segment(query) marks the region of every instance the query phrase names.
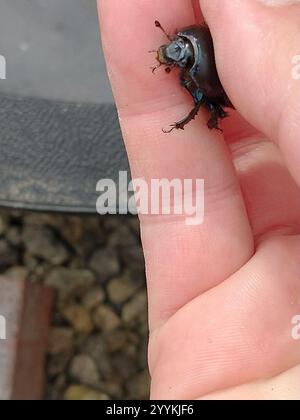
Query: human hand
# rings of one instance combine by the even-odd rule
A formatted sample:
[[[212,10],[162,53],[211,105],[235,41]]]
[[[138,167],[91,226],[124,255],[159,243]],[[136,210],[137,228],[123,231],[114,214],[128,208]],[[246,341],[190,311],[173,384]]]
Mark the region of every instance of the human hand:
[[[183,116],[191,107],[191,99],[178,85],[176,75],[161,73],[154,77],[149,70],[151,56],[146,52],[164,43],[163,35],[153,27],[156,18],[170,31],[194,23],[200,1],[184,0],[99,0],[102,36],[108,69],[119,112],[122,129],[134,178],[205,179],[205,222],[198,226],[187,226],[184,217],[141,215],[141,227],[148,282],[150,330],[149,362],[152,379],[152,399],[300,399],[300,341],[292,338],[292,319],[300,313],[300,81],[293,77],[293,57],[300,54],[300,6],[288,6],[280,9],[263,6],[258,0],[200,0],[202,11],[213,35],[218,70],[224,87],[238,112],[230,111],[231,117],[222,122],[224,134],[207,130],[207,111],[201,111],[199,117],[182,131],[167,135],[162,133],[161,128]]]

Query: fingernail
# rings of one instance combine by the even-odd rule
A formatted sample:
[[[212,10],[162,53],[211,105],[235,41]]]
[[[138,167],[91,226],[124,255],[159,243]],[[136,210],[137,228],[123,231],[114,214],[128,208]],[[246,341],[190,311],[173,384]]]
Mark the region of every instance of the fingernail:
[[[291,5],[300,4],[300,0],[258,0],[259,2],[264,4],[268,6],[278,7],[287,6]]]

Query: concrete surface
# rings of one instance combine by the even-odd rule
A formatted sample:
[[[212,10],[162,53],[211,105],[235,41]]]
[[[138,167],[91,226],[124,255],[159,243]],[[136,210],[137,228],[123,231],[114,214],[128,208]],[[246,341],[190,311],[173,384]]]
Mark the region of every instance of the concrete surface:
[[[101,103],[113,101],[111,92],[106,74],[104,60],[101,52],[96,4],[96,0],[1,0],[0,25],[0,54],[6,58],[7,66],[7,80],[0,80],[0,92],[11,93],[18,95],[25,95],[62,100],[93,102]]]

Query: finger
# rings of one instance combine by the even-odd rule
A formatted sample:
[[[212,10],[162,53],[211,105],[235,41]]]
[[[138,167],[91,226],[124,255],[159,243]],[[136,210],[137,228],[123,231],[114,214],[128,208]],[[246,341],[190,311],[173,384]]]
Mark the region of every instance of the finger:
[[[300,128],[300,46],[300,5],[291,5],[281,8],[264,6],[261,2],[254,0],[201,0],[202,11],[211,29],[215,44],[217,64],[221,79],[227,92],[234,104],[247,120],[279,145],[290,170],[299,184],[300,181],[300,150],[299,146]]]
[[[162,323],[180,307],[197,295],[221,282],[249,259],[253,252],[253,239],[235,171],[230,156],[221,135],[215,131],[209,131],[206,126],[207,116],[203,111],[196,121],[190,124],[185,131],[167,137],[161,130],[170,121],[178,119],[191,109],[191,101],[188,95],[178,87],[178,76],[160,73],[153,77],[149,69],[152,60],[147,51],[157,47],[165,42],[163,34],[155,29],[153,23],[158,18],[167,29],[173,30],[178,27],[193,23],[194,15],[192,4],[189,0],[139,1],[101,0],[99,4],[102,36],[109,73],[118,107],[122,129],[134,178],[143,177],[150,186],[151,179],[199,179],[205,179],[205,220],[202,225],[188,226],[184,217],[160,216],[146,216],[141,218],[143,243],[146,261],[149,295],[150,324],[153,329]]]
[[[299,187],[289,173],[283,161],[277,146],[273,143],[265,139],[263,135],[251,135],[230,144],[232,154],[234,162],[239,178],[249,218],[256,243],[264,239],[273,235],[286,234],[296,234],[300,233],[300,191]]]
[[[224,121],[225,140],[229,145],[234,163],[237,172],[254,237],[256,244],[267,237],[280,234],[300,234],[300,189],[288,171],[278,147],[255,129],[236,112],[229,119]]]
[[[271,379],[258,381],[215,393],[206,396],[200,399],[207,400],[258,400],[262,401],[273,400],[299,400],[300,392],[300,365],[299,365]]]
[[[152,336],[150,343],[150,365],[152,376],[152,398],[170,399],[192,399],[217,391],[249,382],[273,377],[300,363],[299,341],[293,332],[294,326],[292,321],[300,312],[300,284],[299,280],[300,266],[299,258],[300,236],[273,238],[262,243],[249,263],[225,282],[214,289],[195,299],[183,308]],[[177,357],[184,353],[184,358]]]

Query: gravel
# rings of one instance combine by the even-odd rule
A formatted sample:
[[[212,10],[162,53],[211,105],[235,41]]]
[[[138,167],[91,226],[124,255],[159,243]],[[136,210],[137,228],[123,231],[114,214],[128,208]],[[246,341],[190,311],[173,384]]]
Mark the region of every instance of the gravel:
[[[104,283],[108,280],[113,276],[118,274],[120,270],[120,264],[116,250],[113,248],[102,248],[93,253],[89,263],[90,268],[96,273],[98,277],[98,281]]]
[[[64,400],[149,399],[149,375],[147,365],[147,344],[148,338],[146,289],[145,283],[144,260],[139,238],[139,224],[136,218],[120,216],[72,216],[1,210],[0,215],[0,273],[10,278],[26,278],[33,282],[45,283],[56,290],[56,299],[49,341],[46,371],[47,375],[46,400]]]

